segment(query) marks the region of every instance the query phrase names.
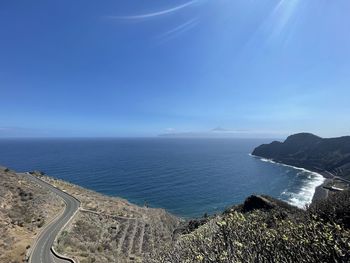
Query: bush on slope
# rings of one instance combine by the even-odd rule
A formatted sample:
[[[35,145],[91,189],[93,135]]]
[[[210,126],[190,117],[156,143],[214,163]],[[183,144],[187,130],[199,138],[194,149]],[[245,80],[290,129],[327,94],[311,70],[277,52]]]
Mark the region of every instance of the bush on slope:
[[[270,207],[243,212],[242,207],[235,207],[226,211],[223,215],[216,217],[192,232],[179,237],[175,245],[166,249],[160,254],[152,255],[152,259],[146,261],[151,262],[278,262],[350,262],[350,233],[348,225],[342,223],[337,216],[328,218],[324,216],[331,205],[348,211],[350,207],[342,206],[344,199],[350,193],[342,193],[340,197],[327,200],[321,205],[306,211],[291,209],[286,206],[280,206],[277,201]]]

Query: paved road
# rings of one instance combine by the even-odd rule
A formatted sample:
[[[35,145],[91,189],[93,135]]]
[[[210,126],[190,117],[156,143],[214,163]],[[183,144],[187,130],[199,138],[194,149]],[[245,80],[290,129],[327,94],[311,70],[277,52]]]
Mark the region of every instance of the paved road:
[[[338,179],[346,183],[349,183],[350,185],[350,180],[348,180],[344,178],[337,176],[335,176],[335,179]]]
[[[32,249],[32,253],[30,257],[30,263],[66,263],[71,261],[58,258],[51,252],[51,248],[53,244],[55,239],[59,232],[71,218],[78,209],[80,205],[80,202],[68,194],[43,181],[36,177],[27,173],[23,175],[30,180],[38,184],[43,187],[48,189],[56,194],[64,200],[66,207],[63,213],[56,219],[43,229],[38,238],[36,243]]]

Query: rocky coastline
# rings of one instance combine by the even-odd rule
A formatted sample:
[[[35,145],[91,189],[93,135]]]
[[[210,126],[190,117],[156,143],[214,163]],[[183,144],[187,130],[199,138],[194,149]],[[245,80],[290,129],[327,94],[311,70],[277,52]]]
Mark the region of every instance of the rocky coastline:
[[[325,199],[334,192],[350,189],[350,137],[346,136],[337,138],[327,138],[325,139],[309,133],[300,133],[289,136],[284,142],[275,141],[269,144],[264,144],[257,147],[253,150],[252,155],[258,157],[268,159],[277,163],[299,167],[322,175],[325,179],[323,183],[316,187],[312,202],[313,203],[319,200]]]

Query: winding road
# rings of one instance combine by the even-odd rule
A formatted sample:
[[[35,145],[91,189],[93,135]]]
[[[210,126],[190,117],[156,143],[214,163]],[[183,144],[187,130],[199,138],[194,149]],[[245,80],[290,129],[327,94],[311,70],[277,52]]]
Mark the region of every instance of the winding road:
[[[53,253],[51,249],[53,245],[55,239],[61,230],[70,220],[78,210],[80,206],[80,202],[76,199],[70,195],[62,191],[50,184],[28,173],[25,173],[24,176],[29,180],[36,183],[42,187],[47,189],[61,197],[65,203],[65,210],[42,230],[36,242],[32,248],[32,254],[31,252],[29,263],[60,263],[75,262],[70,259],[66,259],[58,257]]]

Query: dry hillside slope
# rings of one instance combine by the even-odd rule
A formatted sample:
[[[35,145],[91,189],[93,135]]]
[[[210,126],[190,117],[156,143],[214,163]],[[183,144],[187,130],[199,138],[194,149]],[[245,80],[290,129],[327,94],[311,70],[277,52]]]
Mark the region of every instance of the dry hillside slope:
[[[172,244],[173,240],[173,232],[180,224],[181,220],[162,209],[156,209],[134,205],[123,199],[114,197],[109,197],[60,180],[45,176],[41,176],[42,179],[50,183],[72,195],[81,201],[81,209],[59,237],[55,245],[57,251],[68,256],[73,256],[79,259],[81,263],[88,262],[139,262],[146,257],[156,253],[166,245]]]
[[[63,202],[55,195],[27,180],[23,176],[5,168],[1,168],[0,171],[0,256],[0,262],[8,263],[17,262],[22,262],[25,258],[39,231],[48,222],[63,209]]]

